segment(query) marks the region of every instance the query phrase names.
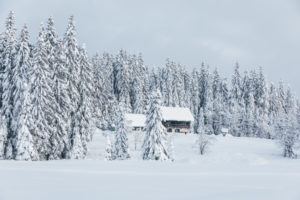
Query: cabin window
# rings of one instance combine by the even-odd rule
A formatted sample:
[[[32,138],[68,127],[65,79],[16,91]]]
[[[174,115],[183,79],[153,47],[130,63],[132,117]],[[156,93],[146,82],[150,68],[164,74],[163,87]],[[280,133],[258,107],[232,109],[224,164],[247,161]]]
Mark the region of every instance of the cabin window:
[[[172,132],[172,128],[168,128],[167,131],[168,132]]]
[[[180,132],[180,129],[175,129],[175,132],[178,133]]]

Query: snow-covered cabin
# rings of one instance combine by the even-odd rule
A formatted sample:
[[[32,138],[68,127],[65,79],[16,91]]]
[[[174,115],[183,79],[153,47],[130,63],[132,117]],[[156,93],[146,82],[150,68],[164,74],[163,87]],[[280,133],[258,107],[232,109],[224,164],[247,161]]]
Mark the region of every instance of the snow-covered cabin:
[[[165,127],[166,127],[167,131],[168,132],[185,133],[185,134],[190,132],[191,124],[194,120],[193,116],[189,109],[188,108],[180,107],[161,107],[162,117],[162,122]],[[146,121],[146,116],[142,114],[125,114],[126,122],[127,126],[134,132],[140,132],[144,129]]]
[[[131,129],[131,131],[136,132],[142,132],[145,126],[146,118],[146,116],[142,114],[134,114],[126,113],[125,116],[126,124],[129,129]]]
[[[194,120],[193,116],[189,109],[190,108],[180,107],[161,107],[162,117],[162,121],[163,125],[167,128],[167,132],[185,133],[185,134],[190,132],[191,124]]]

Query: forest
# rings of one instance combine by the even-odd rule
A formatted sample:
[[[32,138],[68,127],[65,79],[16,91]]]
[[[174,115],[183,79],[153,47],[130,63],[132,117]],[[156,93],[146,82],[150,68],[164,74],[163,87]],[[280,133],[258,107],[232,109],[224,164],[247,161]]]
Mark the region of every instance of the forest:
[[[231,81],[220,75],[217,69],[212,69],[205,63],[199,63],[199,67],[190,70],[182,65],[170,59],[166,59],[166,63],[159,67],[148,66],[144,63],[142,54],[135,55],[122,50],[115,55],[108,53],[103,53],[90,56],[84,45],[78,45],[74,17],[70,17],[64,36],[57,35],[52,16],[48,19],[45,26],[41,24],[39,33],[35,43],[31,43],[26,24],[18,34],[13,11],[8,16],[5,29],[0,35],[0,110],[1,114],[0,141],[0,159],[30,160],[84,159],[87,154],[87,143],[92,140],[94,126],[102,130],[109,130],[118,123],[120,111],[130,113],[146,113],[152,109],[150,102],[159,96],[161,105],[187,107],[191,110],[195,120],[192,129],[195,134],[199,133],[219,135],[222,127],[228,128],[231,135],[238,137],[254,137],[278,140],[283,149],[283,156],[292,158],[296,158],[294,148],[299,140],[300,116],[300,104],[298,99],[283,82],[271,83],[267,81],[262,68],[241,72],[238,63],[234,66]],[[151,95],[155,90],[160,92],[155,96]]]

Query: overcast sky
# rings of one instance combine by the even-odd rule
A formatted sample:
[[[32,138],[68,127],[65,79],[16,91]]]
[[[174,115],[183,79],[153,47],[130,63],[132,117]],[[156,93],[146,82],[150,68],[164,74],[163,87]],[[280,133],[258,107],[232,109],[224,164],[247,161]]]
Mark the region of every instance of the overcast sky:
[[[202,60],[213,68],[218,67],[222,74],[227,77],[232,73],[234,64],[237,60],[240,64],[242,69],[249,69],[263,67],[269,81],[277,82],[281,79],[289,85],[300,96],[300,1],[294,0],[185,0],[153,0],[149,1],[137,0],[49,0],[0,0],[0,31],[4,31],[4,24],[9,10],[15,11],[18,28],[26,22],[29,27],[32,39],[36,38],[40,23],[46,20],[50,15],[54,17],[57,31],[62,35],[65,30],[68,17],[74,13],[78,32],[78,41],[86,44],[90,54],[106,51],[112,53],[116,53],[122,48],[132,53],[142,52],[147,66],[153,66],[163,65],[167,57],[179,62],[189,68],[200,66]]]

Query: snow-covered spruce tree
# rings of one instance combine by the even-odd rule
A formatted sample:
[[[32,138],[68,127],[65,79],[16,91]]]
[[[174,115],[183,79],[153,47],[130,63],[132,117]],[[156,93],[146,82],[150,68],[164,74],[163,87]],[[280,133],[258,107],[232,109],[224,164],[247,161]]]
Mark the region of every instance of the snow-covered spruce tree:
[[[73,131],[71,137],[71,147],[69,156],[73,159],[82,159],[86,157],[87,151],[87,142],[91,140],[91,127],[93,123],[91,108],[92,110],[92,101],[91,94],[93,90],[92,81],[92,67],[85,49],[84,45],[80,50],[80,59],[79,57],[80,72],[79,79],[80,77],[80,82],[78,86],[78,90],[80,95],[79,104],[74,116]]]
[[[183,106],[184,101],[183,97],[184,93],[184,87],[182,70],[180,65],[174,63],[173,66],[173,71],[172,76],[173,74],[172,87],[172,91],[173,97],[172,95],[173,101],[172,99],[173,105],[174,106]]]
[[[63,45],[65,49],[66,61],[66,65],[68,69],[68,93],[70,100],[70,109],[69,114],[71,118],[71,124],[74,123],[74,116],[75,112],[78,108],[79,101],[80,99],[80,95],[78,90],[78,86],[80,81],[80,71],[79,58],[80,58],[79,54],[79,50],[76,37],[76,32],[74,18],[72,15],[69,19],[69,21],[66,32],[65,33],[63,41]],[[72,128],[71,128],[70,133],[72,133]],[[74,127],[72,124],[71,127]]]
[[[161,104],[161,95],[159,90],[156,90],[151,93],[150,99],[150,103],[149,108],[146,115],[147,115],[146,124],[146,133],[143,145],[143,154],[142,156],[144,160],[166,160],[170,159],[169,153],[168,153],[166,145],[167,139],[167,134],[165,128],[162,123],[162,116],[160,108]]]
[[[275,130],[277,134],[277,137],[283,149],[283,156],[286,157],[291,158],[295,158],[298,156],[294,153],[294,149],[296,144],[299,140],[299,122],[297,119],[297,110],[298,110],[296,101],[290,90],[288,89],[286,93],[285,104],[285,112],[280,113],[276,124],[275,125]]]
[[[239,138],[242,134],[241,132],[241,128],[243,117],[243,113],[245,113],[244,107],[243,104],[243,100],[242,102],[242,106],[240,102],[239,104],[235,98],[230,98],[229,101],[229,121],[230,133],[234,136],[238,136]]]
[[[50,139],[54,131],[53,125],[54,119],[55,101],[53,91],[51,87],[53,87],[52,73],[49,66],[47,61],[47,57],[45,41],[45,31],[43,25],[41,25],[37,43],[36,43],[33,54],[33,61],[31,70],[29,87],[30,93],[30,99],[29,108],[30,112],[29,123],[30,128],[35,140],[37,151],[39,154],[40,160],[48,160],[51,154],[51,146]]]
[[[213,122],[212,118],[213,114],[213,101],[212,84],[212,80],[211,75],[209,71],[209,67],[202,64],[201,69],[199,80],[199,92],[200,106],[198,109],[202,108],[204,113],[204,122],[208,130],[209,130],[210,134],[213,133],[213,128],[212,124]]]
[[[68,86],[69,74],[66,62],[65,48],[64,47],[61,40],[58,39],[57,44],[57,48],[55,52],[55,61],[53,66],[54,68],[53,80],[54,84],[53,89],[55,101],[55,120],[53,123],[54,130],[55,130],[50,139],[51,143],[51,155],[49,159],[63,159],[67,157],[67,154],[70,148],[69,141],[69,133],[68,135],[70,129],[69,125],[70,121],[69,117],[70,107],[71,102],[70,101],[70,97],[68,93]]]
[[[298,134],[299,126],[296,122],[295,116],[290,114],[290,115],[283,113],[279,116],[279,117],[275,126],[275,130],[277,133],[277,137],[279,140],[279,144],[282,146],[283,150],[283,155],[284,157],[293,158],[297,158],[297,156],[294,152],[294,148],[299,138],[299,132]]]
[[[82,117],[83,115],[82,128],[82,135],[83,133],[85,141],[90,141],[92,136],[91,129],[91,128],[94,124],[94,122],[92,116],[92,92],[94,92],[94,86],[92,80],[93,76],[92,71],[92,65],[88,56],[85,45],[83,45],[83,46],[80,50],[80,78],[79,91],[81,98],[81,102],[80,106],[82,111],[81,110]]]
[[[12,131],[14,132],[15,138],[14,140],[15,152],[14,158],[18,160],[38,160],[38,155],[36,149],[34,140],[32,135],[30,132],[29,115],[31,114],[29,108],[29,100],[28,75],[32,64],[30,56],[29,37],[26,24],[21,32],[21,36],[18,45],[16,55],[16,61],[12,76],[12,82],[14,85],[13,106],[14,104],[13,111]]]
[[[109,161],[114,160],[114,156],[113,147],[111,143],[111,141],[109,135],[106,135],[106,141],[105,156],[105,160]]]
[[[5,119],[3,115],[1,118],[0,125],[0,160],[5,159],[5,155],[4,153],[7,136],[7,128],[6,126],[7,124]]]
[[[173,79],[174,67],[175,63],[169,59],[167,59],[166,67],[162,70],[162,78],[161,76],[162,82],[161,80],[162,85],[162,89],[163,105],[168,106],[175,106],[173,101],[174,99],[173,90],[174,92],[173,85]],[[176,97],[176,94],[175,95]]]
[[[221,133],[221,129],[223,126],[223,117],[225,117],[223,112],[223,108],[225,108],[221,105],[224,103],[222,98],[221,87],[221,80],[218,72],[216,68],[214,71],[214,72],[212,84],[212,88],[213,104],[212,121],[212,125],[214,133],[215,134],[217,135]]]
[[[98,53],[92,58],[92,63],[93,75],[92,79],[93,85],[94,90],[92,94],[92,115],[95,121],[95,126],[103,130],[107,129],[108,127],[108,122],[106,117],[108,117],[108,113],[106,113],[107,104],[109,100],[108,92],[107,87],[108,83],[105,79],[106,75],[104,70],[102,66],[102,63],[109,60],[109,55],[105,53],[104,52],[103,57],[102,59]]]
[[[54,95],[53,109],[54,109],[52,118],[53,118],[52,124],[53,130],[51,134],[50,140],[51,146],[51,151],[49,159],[60,159],[66,157],[66,152],[68,148],[67,141],[67,129],[68,109],[66,108],[70,103],[69,99],[67,95],[67,78],[66,74],[67,70],[66,66],[65,49],[63,46],[61,41],[58,36],[54,27],[54,20],[50,16],[47,22],[47,27],[45,33],[45,47],[47,55],[47,62],[49,66],[51,79],[51,91]]]
[[[4,41],[5,32],[1,33],[0,34],[0,71],[2,72],[4,71],[3,64],[3,60],[2,62],[3,57],[3,53],[5,45],[5,39]],[[1,81],[3,77],[1,75],[0,78],[0,84],[1,82],[0,89],[0,109],[2,106],[2,94],[3,90],[2,85],[2,81]]]
[[[108,53],[104,53],[100,59],[99,57],[99,64],[94,65],[95,74],[94,72],[94,101],[96,106],[98,110],[97,115],[98,113],[98,120],[100,124],[99,128],[106,129],[110,129],[115,119],[115,115],[118,105],[116,97],[114,94],[114,69],[113,67],[114,57]]]
[[[54,27],[54,21],[52,17],[49,17],[47,24],[45,39],[46,50],[47,52],[47,59],[52,73],[56,72],[55,71],[55,67],[57,56],[57,52],[59,49],[58,42],[58,37]]]
[[[212,123],[213,133],[216,135],[220,134],[221,132],[222,127],[225,125],[225,122],[223,122],[224,118],[226,117],[223,108],[224,110],[224,106],[222,106],[223,101],[222,103],[221,93],[218,92],[213,100],[213,106],[212,119]]]
[[[149,91],[154,91],[152,90],[160,89],[160,82],[159,71],[161,71],[157,68],[152,68],[149,75],[149,85],[150,83]]]
[[[127,53],[123,50],[121,50],[119,54],[117,56],[115,61],[113,65],[114,67],[114,89],[116,97],[119,102],[124,102],[125,104],[125,108],[126,112],[131,112],[132,110],[130,102],[130,75],[130,70],[129,61]]]
[[[132,76],[131,85],[130,95],[131,99],[131,105],[133,113],[143,113],[144,111],[144,105],[145,101],[144,96],[144,83],[145,75],[143,69],[144,71],[142,60],[139,60],[134,54],[131,59],[131,67],[132,69],[131,78]]]
[[[114,150],[115,155],[115,159],[122,160],[124,160],[130,158],[129,151],[127,133],[128,130],[127,130],[125,118],[125,111],[124,106],[125,108],[124,102],[121,102],[119,106],[116,131],[115,137]]]
[[[279,99],[278,89],[276,87],[274,83],[271,83],[268,92],[269,90],[269,99],[268,97],[269,104],[268,102],[269,106],[268,114],[272,122],[273,123],[279,113],[284,112],[284,111],[280,104]]]
[[[232,135],[236,136],[240,136],[242,135],[241,131],[241,127],[243,118],[243,113],[245,113],[245,105],[242,96],[241,76],[240,74],[238,62],[235,67],[233,76],[232,77],[232,82],[231,80],[232,85],[229,97],[229,101],[230,119],[230,128]]]
[[[184,96],[183,94],[184,101],[183,105],[184,107],[188,107],[190,106],[191,94],[191,75],[184,67],[183,70],[183,74],[184,90]]]
[[[27,94],[24,99],[23,106],[24,106],[20,113],[19,113],[17,122],[16,131],[17,133],[15,141],[15,146],[16,150],[15,157],[14,159],[19,160],[39,160],[39,155],[36,148],[36,143],[33,136],[30,131],[29,122],[30,124],[29,115],[30,115],[28,103],[29,103],[29,97]]]
[[[284,84],[281,80],[279,83],[278,90],[278,100],[280,104],[280,106],[284,111],[285,112],[286,112],[285,105],[285,100],[286,96],[285,92],[286,93],[284,88]]]
[[[79,110],[79,106],[81,98],[78,87],[80,82],[80,66],[79,62],[80,56],[78,44],[77,45],[76,32],[74,18],[75,17],[71,16],[64,36],[63,42],[63,46],[65,49],[66,61],[66,65],[68,69],[68,89],[67,89],[70,101],[69,108],[68,116],[69,120],[68,130],[69,140],[69,151],[67,157],[70,158],[82,158],[84,155],[81,135],[80,134],[80,122],[78,117],[80,117]]]
[[[211,146],[211,140],[207,134],[210,134],[209,130],[207,128],[204,123],[204,116],[203,111],[204,110],[200,109],[197,123],[198,123],[197,127],[199,128],[197,130],[198,138],[196,142],[196,145],[198,148],[200,154],[202,155],[206,153],[209,147],[210,144]]]
[[[147,109],[147,105],[149,104],[149,100],[150,86],[150,78],[149,71],[148,67],[144,65],[144,60],[143,62],[142,56],[143,55],[139,54],[138,59],[141,67],[141,71],[143,83],[143,89],[142,87],[143,95],[143,104],[142,113],[146,113]]]
[[[10,11],[6,24],[6,30],[4,35],[4,39],[5,43],[2,55],[2,70],[1,76],[2,98],[2,114],[5,118],[7,123],[6,128],[7,126],[7,138],[5,146],[5,155],[6,159],[14,159],[15,148],[13,142],[15,136],[11,124],[13,120],[13,107],[14,107],[13,103],[14,85],[12,81],[13,72],[15,67],[15,55],[16,53],[17,41],[15,23],[14,13]]]
[[[194,117],[195,121],[197,121],[198,113],[198,108],[200,107],[199,102],[200,101],[199,96],[199,73],[197,69],[195,68],[192,73],[192,77],[190,90],[191,95],[190,104],[190,109]],[[195,133],[197,131],[198,125],[197,123],[194,123],[193,128],[193,132]]]
[[[242,91],[241,82],[241,77],[239,69],[239,65],[237,62],[234,70],[234,73],[232,77],[232,82],[231,80],[232,85],[230,97],[231,99],[235,99],[236,102],[239,103],[242,101],[242,93],[241,89]]]
[[[252,91],[251,91],[247,94],[249,95],[247,99],[247,105],[245,109],[243,110],[242,117],[241,127],[240,132],[241,136],[244,136],[251,137],[255,135],[255,110],[254,99]]]

